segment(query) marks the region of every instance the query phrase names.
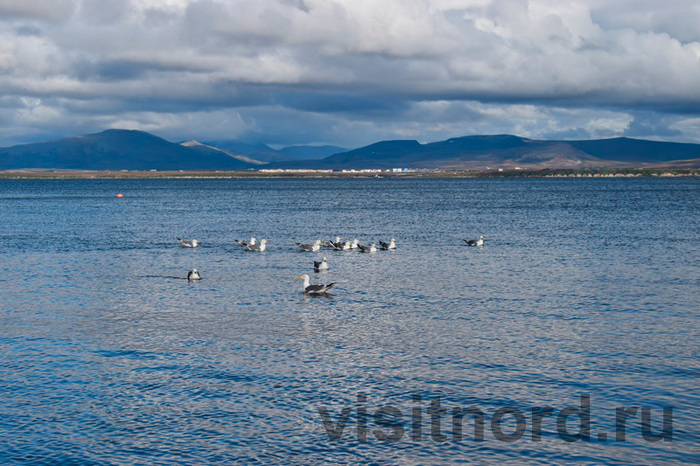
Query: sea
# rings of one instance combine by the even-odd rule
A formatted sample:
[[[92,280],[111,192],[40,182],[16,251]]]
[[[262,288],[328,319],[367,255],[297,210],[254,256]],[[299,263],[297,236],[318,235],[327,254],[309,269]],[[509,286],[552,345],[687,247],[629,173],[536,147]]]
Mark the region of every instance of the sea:
[[[3,180],[0,189],[0,464],[72,465],[367,464],[387,465],[468,464],[699,464],[700,455],[700,178],[639,178],[283,179]],[[367,245],[396,238],[396,250],[303,252],[296,244],[338,237]],[[306,274],[314,284],[335,283],[327,296],[305,296],[300,277]],[[246,251],[234,240],[267,239],[265,252]],[[312,262],[327,258],[329,271],[315,273]],[[198,248],[183,248],[177,238],[200,240]],[[485,245],[473,248],[464,241],[484,235]],[[187,281],[187,273],[196,267],[202,280]]]

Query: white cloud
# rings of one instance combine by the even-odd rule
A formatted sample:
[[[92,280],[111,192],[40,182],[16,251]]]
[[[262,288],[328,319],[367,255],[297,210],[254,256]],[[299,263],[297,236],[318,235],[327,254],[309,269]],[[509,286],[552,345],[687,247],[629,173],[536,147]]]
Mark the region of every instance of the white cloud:
[[[678,131],[683,134],[691,134],[695,135],[694,142],[700,143],[700,118],[681,118],[669,125],[670,129]]]
[[[257,126],[238,125],[242,132],[266,131],[279,141],[270,120],[319,129],[319,138],[345,140],[342,132],[361,134],[357,128],[373,127],[368,133],[379,138],[400,135],[426,139],[453,131],[451,136],[482,131],[539,134],[622,134],[632,129],[635,109],[642,108],[659,116],[657,121],[672,125],[679,117],[663,117],[700,109],[700,34],[695,26],[700,20],[700,5],[686,0],[665,4],[644,0],[605,2],[601,0],[393,0],[199,0],[0,0],[0,88],[8,97],[37,98],[56,106],[56,128],[65,128],[72,119],[80,127],[87,102],[109,102],[102,113],[92,104],[93,121],[154,127],[162,114],[162,121],[186,121],[191,127],[212,133],[211,114],[253,115]],[[33,133],[20,119],[14,119],[17,135]],[[453,116],[454,108],[463,108],[476,123]],[[647,123],[635,130],[663,131],[663,127]],[[688,139],[697,138],[692,129],[677,129]],[[417,109],[423,109],[433,119],[428,126]],[[52,114],[47,113],[42,123],[48,125]],[[292,140],[292,130],[280,132]]]
[[[19,122],[29,125],[36,125],[53,124],[57,119],[61,117],[61,112],[58,108],[43,105],[41,99],[33,98],[23,98],[22,101],[24,105],[24,108],[19,109],[17,113],[17,118]]]

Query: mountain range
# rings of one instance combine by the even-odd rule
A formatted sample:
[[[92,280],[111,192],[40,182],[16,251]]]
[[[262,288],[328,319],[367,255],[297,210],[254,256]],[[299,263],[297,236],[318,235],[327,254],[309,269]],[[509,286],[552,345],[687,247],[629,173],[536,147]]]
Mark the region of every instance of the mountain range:
[[[348,149],[332,146],[294,146],[276,150],[264,145],[252,145],[231,141],[221,141],[215,145],[192,141],[174,143],[143,131],[112,129],[98,133],[64,138],[50,141],[18,145],[0,149],[0,170],[23,169],[123,170],[243,170],[259,168],[266,165],[271,161],[285,161],[320,158]]]
[[[0,170],[37,169],[116,170],[242,170],[266,168],[293,169],[432,168],[462,170],[482,170],[489,168],[523,169],[665,167],[700,168],[700,144],[664,142],[625,138],[571,141],[551,141],[535,140],[509,135],[467,136],[425,144],[412,140],[384,141],[352,150],[334,146],[295,146],[276,150],[264,144],[252,145],[236,141],[212,141],[205,143],[194,141],[174,143],[142,131],[113,129],[94,134],[71,137],[50,141],[0,148]]]
[[[433,168],[463,170],[482,170],[489,168],[561,169],[566,168],[621,168],[647,166],[669,166],[700,167],[700,144],[661,142],[627,138],[572,141],[549,141],[535,140],[509,135],[491,135],[454,138],[438,142],[423,144],[413,140],[383,141],[357,149],[333,155],[318,161],[308,161],[276,164],[281,168],[298,168],[303,167],[345,169],[358,168]]]
[[[321,159],[334,154],[347,151],[348,149],[341,147],[329,145],[315,146],[306,145],[286,147],[276,150],[264,144],[249,144],[233,140],[207,142],[208,145],[221,149],[229,153],[245,156],[258,161],[272,163],[299,160]]]

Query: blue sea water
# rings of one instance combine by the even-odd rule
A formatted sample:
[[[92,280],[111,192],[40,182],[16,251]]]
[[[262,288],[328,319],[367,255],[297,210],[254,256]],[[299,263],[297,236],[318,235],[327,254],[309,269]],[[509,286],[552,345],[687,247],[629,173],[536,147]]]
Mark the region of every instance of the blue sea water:
[[[651,464],[700,462],[700,180],[688,178],[605,179],[49,180],[0,182],[0,451],[1,464],[496,464]],[[397,250],[366,254],[353,251],[301,252],[294,243],[337,237],[369,243],[397,238]],[[454,437],[453,409],[475,407],[485,414],[485,439],[476,441],[472,420],[465,418],[463,440]],[[567,441],[555,418],[570,407],[564,433],[580,434],[586,396],[590,398],[590,440]],[[330,297],[305,297],[298,277],[304,273],[316,283],[337,282]],[[628,420],[625,440],[616,441],[616,408],[639,408]],[[270,241],[264,253],[245,252],[233,240],[254,237]],[[551,407],[554,414],[542,420],[541,439],[533,439],[533,408]],[[664,408],[672,408],[672,436],[661,439]],[[651,412],[652,439],[641,435],[642,407]],[[197,249],[179,247],[177,236],[201,240]],[[314,274],[312,262],[326,256],[330,270]],[[467,247],[462,238],[486,237],[485,247]],[[198,268],[204,279],[190,283],[185,278],[189,269]],[[516,421],[520,413],[525,422],[522,436]]]

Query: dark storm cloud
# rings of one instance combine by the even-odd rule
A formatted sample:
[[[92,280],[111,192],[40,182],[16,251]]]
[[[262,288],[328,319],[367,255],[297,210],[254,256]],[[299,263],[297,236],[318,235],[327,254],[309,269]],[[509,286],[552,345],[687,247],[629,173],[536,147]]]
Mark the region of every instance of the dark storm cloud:
[[[633,137],[645,137],[646,135],[653,134],[660,138],[672,139],[682,137],[682,132],[671,127],[672,121],[670,121],[662,115],[651,112],[639,111],[632,112],[634,118],[630,123],[629,128],[626,132],[626,136]]]
[[[19,36],[41,36],[42,32],[40,28],[36,26],[32,25],[22,25],[16,28],[16,34]]]
[[[206,70],[189,65],[185,63],[160,63],[156,61],[140,61],[125,59],[116,59],[93,63],[88,62],[76,63],[74,67],[75,77],[82,81],[88,80],[93,81],[113,81],[132,80],[145,77],[149,75],[155,75],[169,73],[192,73],[205,72]],[[162,78],[167,79],[164,75]]]

